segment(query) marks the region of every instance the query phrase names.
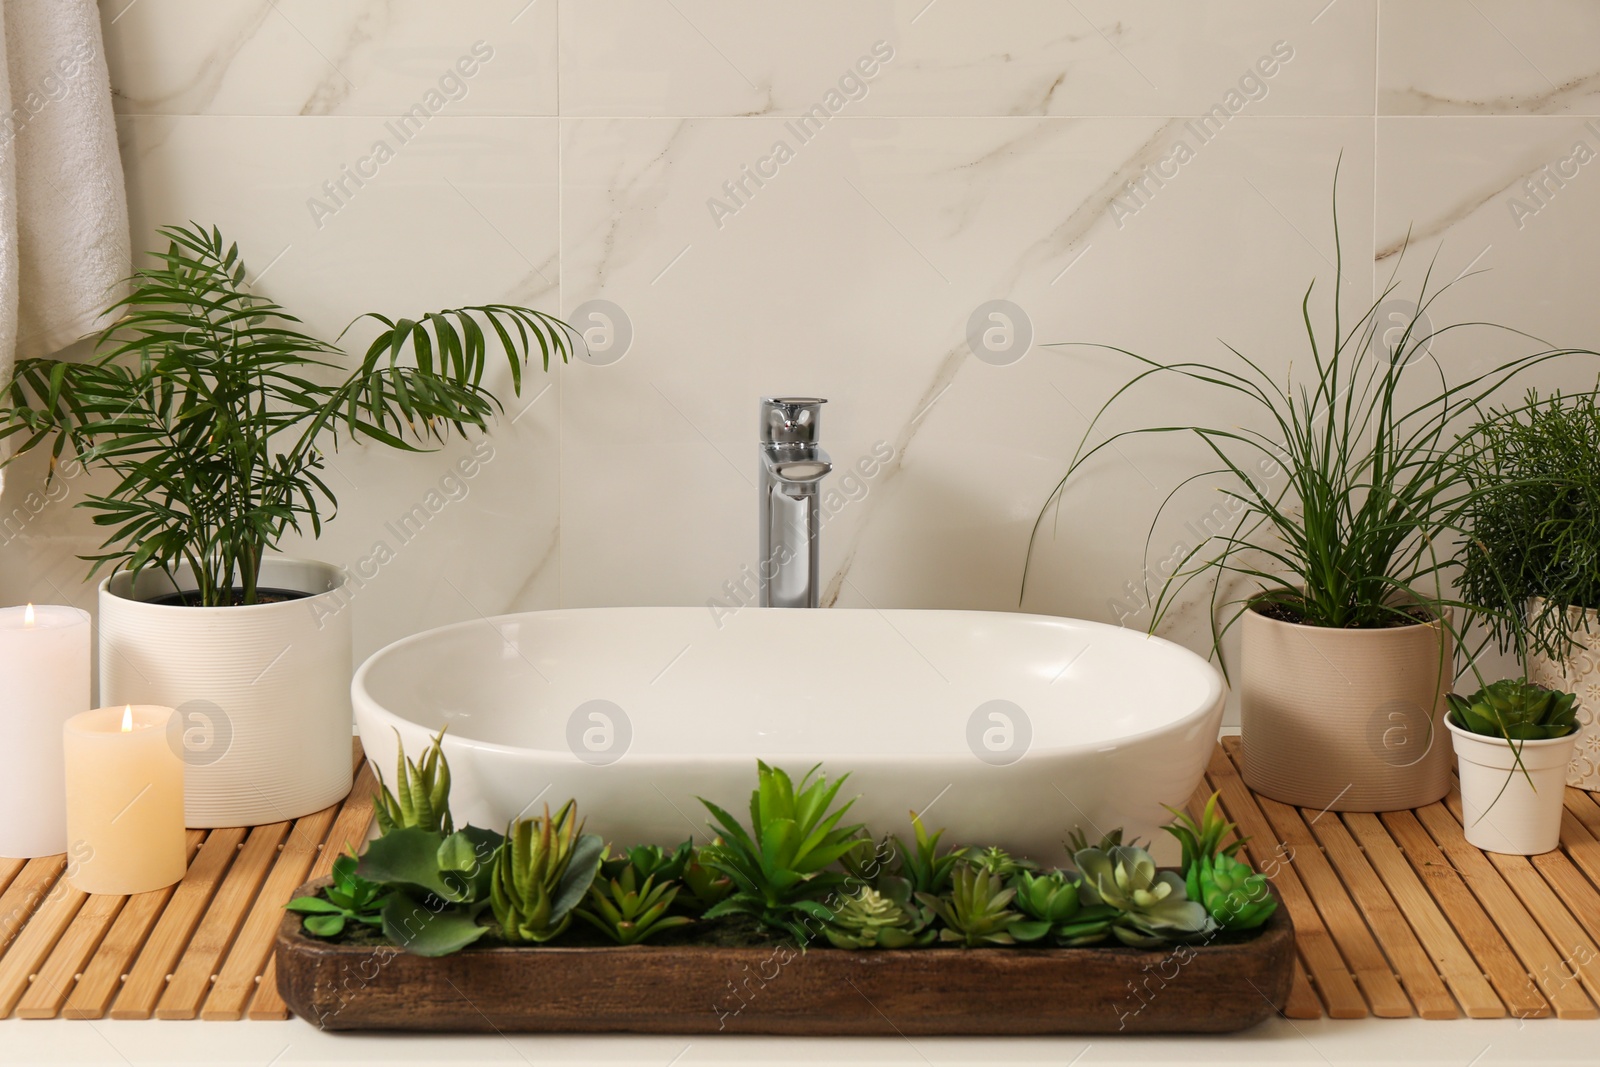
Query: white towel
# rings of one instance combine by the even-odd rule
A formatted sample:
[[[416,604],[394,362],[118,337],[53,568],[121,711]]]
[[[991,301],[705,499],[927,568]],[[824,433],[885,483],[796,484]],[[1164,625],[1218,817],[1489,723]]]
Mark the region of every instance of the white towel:
[[[131,271],[128,215],[98,9],[94,0],[3,0],[0,88],[0,384],[10,380],[14,359],[48,355],[97,330],[105,307],[126,293],[125,282]]]

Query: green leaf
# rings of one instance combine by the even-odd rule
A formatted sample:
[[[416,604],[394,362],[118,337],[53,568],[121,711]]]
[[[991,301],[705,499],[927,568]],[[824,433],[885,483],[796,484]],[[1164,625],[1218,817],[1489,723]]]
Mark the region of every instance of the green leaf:
[[[382,912],[382,930],[389,940],[411,954],[427,957],[438,957],[451,954],[475,942],[485,934],[488,928],[478,923],[477,914],[482,906],[449,906],[437,898],[431,900],[400,891],[394,895]]]

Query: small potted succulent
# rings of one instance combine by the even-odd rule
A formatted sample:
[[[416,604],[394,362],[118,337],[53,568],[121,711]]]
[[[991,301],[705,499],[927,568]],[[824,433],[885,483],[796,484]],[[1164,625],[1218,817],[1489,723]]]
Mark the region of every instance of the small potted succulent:
[[[517,392],[531,353],[569,355],[567,327],[544,313],[508,305],[457,308],[406,320],[366,314],[381,327],[352,372],[342,369],[342,350],[305,333],[282,307],[250,291],[244,262],[219,231],[194,225],[162,229],[168,248],[132,278],[132,293],[108,310],[119,314],[89,361],[19,360],[0,409],[0,438],[17,442],[16,457],[50,441],[52,470],[68,448],[84,466],[110,474],[110,488],[80,502],[108,534],[88,573],[110,572],[100,585],[100,701],[105,704],[156,704],[176,708],[173,740],[186,757],[186,824],[196,827],[252,825],[298,817],[337,801],[350,790],[351,627],[340,596],[345,572],[327,563],[278,557],[273,551],[289,530],[317,535],[337,504],[325,477],[326,451],[342,443],[369,442],[411,451],[486,427],[499,405],[482,381],[491,353],[504,354]]]
[[[1028,548],[1030,560],[1046,520],[1085,465],[1132,434],[1174,434],[1197,440],[1207,468],[1180,483],[1159,507],[1146,545],[1154,543],[1162,518],[1190,481],[1220,479],[1221,498],[1166,556],[1149,603],[1148,628],[1154,633],[1193,581],[1208,580],[1213,653],[1221,660],[1224,636],[1237,625],[1241,631],[1239,689],[1244,778],[1254,791],[1287,803],[1326,810],[1377,811],[1412,808],[1439,800],[1449,787],[1450,763],[1442,722],[1456,669],[1457,628],[1468,607],[1449,592],[1457,561],[1438,547],[1456,538],[1473,491],[1455,446],[1485,400],[1522,372],[1553,359],[1593,354],[1569,348],[1534,352],[1451,382],[1436,352],[1462,324],[1433,327],[1427,307],[1445,289],[1424,281],[1414,303],[1401,299],[1393,279],[1359,314],[1345,315],[1341,253],[1335,268],[1329,327],[1313,325],[1314,282],[1300,302],[1309,357],[1295,362],[1289,380],[1229,345],[1225,360],[1160,361],[1110,345],[1092,345],[1134,360],[1135,375],[1100,408],[1034,525]],[[1172,379],[1195,392],[1195,406],[1241,404],[1254,413],[1243,424],[1162,425],[1103,432],[1101,419],[1150,380]],[[1395,304],[1408,308],[1393,326]],[[1333,243],[1340,247],[1336,206]]]
[[[1466,697],[1450,694],[1447,722],[1458,759],[1465,835],[1469,843],[1487,851],[1527,856],[1550,851],[1558,847],[1566,776],[1577,729],[1573,694],[1552,690],[1520,678],[1499,680]]]
[[[1466,474],[1476,491],[1467,515],[1470,536],[1463,547],[1460,583],[1463,598],[1490,609],[1481,613],[1491,635],[1505,652],[1514,649],[1528,677],[1544,686],[1575,693],[1577,732],[1566,784],[1589,790],[1600,790],[1600,392],[1545,397],[1531,391],[1522,403],[1492,411],[1472,430],[1463,457]]]

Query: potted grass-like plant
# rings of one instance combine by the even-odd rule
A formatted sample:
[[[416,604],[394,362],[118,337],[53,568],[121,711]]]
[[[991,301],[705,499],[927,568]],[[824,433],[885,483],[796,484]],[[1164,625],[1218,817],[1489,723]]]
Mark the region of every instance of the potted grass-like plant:
[[[1471,323],[1431,327],[1427,308],[1449,285],[1433,287],[1429,271],[1398,327],[1387,316],[1399,299],[1394,277],[1359,315],[1345,316],[1335,173],[1335,268],[1330,321],[1320,328],[1313,321],[1314,282],[1300,302],[1310,358],[1298,361],[1286,382],[1230,345],[1227,361],[1161,361],[1110,345],[1095,346],[1133,359],[1138,372],[1100,408],[1034,527],[1027,551],[1031,560],[1043,521],[1087,462],[1130,435],[1171,434],[1197,439],[1215,465],[1183,482],[1219,477],[1228,519],[1220,530],[1177,552],[1151,602],[1149,626],[1153,633],[1192,582],[1210,578],[1211,636],[1219,660],[1225,634],[1241,627],[1240,704],[1245,780],[1255,791],[1291,804],[1334,810],[1402,810],[1439,800],[1448,789],[1450,761],[1442,720],[1455,673],[1456,629],[1466,606],[1448,590],[1457,563],[1449,549],[1475,492],[1457,459],[1458,434],[1494,393],[1530,367],[1580,351],[1543,348],[1453,382],[1439,356],[1450,335]],[[1241,401],[1257,413],[1257,425],[1159,425],[1101,433],[1106,414],[1152,380],[1175,379],[1222,404]],[[1151,527],[1151,537],[1178,489],[1163,502]]]
[[[100,585],[100,702],[173,706],[174,743],[185,753],[186,824],[197,827],[250,825],[298,817],[338,801],[350,788],[351,621],[340,600],[344,572],[328,563],[280,558],[273,551],[289,531],[318,534],[337,502],[324,476],[327,449],[363,441],[411,451],[486,427],[499,405],[482,381],[491,354],[503,354],[519,393],[524,364],[537,349],[547,371],[552,351],[567,359],[571,343],[563,323],[543,313],[509,305],[465,307],[398,321],[367,314],[382,327],[353,371],[343,370],[344,352],[298,329],[298,320],[274,302],[249,291],[244,262],[218,231],[193,224],[160,230],[168,247],[132,279],[132,293],[109,309],[119,314],[89,361],[19,360],[0,411],[0,438],[17,441],[16,457],[50,441],[52,468],[68,447],[85,466],[111,475],[110,489],[81,501],[108,535],[88,573],[110,572]]]
[[[1600,391],[1565,396],[1528,394],[1522,403],[1492,410],[1470,431],[1462,465],[1475,493],[1466,516],[1471,535],[1464,544],[1459,584],[1464,600],[1489,607],[1481,614],[1502,651],[1514,651],[1525,675],[1541,685],[1575,694],[1577,737],[1565,782],[1580,788],[1600,791]]]

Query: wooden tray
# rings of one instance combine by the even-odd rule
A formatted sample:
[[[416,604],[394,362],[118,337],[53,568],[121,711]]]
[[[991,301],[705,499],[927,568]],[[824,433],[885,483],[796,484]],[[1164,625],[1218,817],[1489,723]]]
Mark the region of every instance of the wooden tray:
[[[1014,948],[843,951],[831,948],[727,948],[675,946],[494,948],[471,949],[437,960],[408,955],[395,948],[330,944],[304,934],[299,915],[286,915],[277,934],[277,976],[280,995],[295,1013],[324,1029],[477,1032],[589,1032],[716,1033],[822,1036],[995,1035],[1115,1033],[1218,1033],[1246,1029],[1283,1009],[1294,977],[1294,933],[1288,910],[1281,907],[1252,941],[1147,951],[1118,947],[1051,949]],[[313,893],[324,878],[300,890]]]

